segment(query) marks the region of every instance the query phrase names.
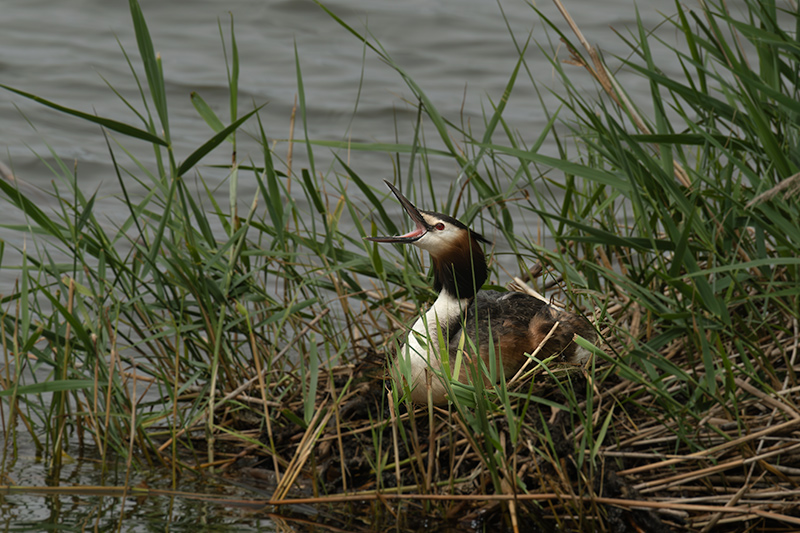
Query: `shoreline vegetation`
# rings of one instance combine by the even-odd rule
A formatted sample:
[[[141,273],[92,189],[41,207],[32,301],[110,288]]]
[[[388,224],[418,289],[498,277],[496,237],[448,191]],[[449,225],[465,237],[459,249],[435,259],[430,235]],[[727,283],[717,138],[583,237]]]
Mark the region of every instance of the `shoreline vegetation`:
[[[320,4],[336,22],[397,72],[416,99],[415,137],[403,145],[372,145],[309,139],[300,61],[294,149],[306,149],[309,165],[299,171],[273,153],[273,133],[263,129],[257,108],[238,101],[239,60],[234,31],[221,29],[230,89],[229,117],[219,117],[198,93],[191,100],[209,127],[208,141],[184,158],[173,152],[162,67],[137,0],[129,0],[140,60],[124,54],[141,89],[141,103],[120,99],[140,120],[132,125],[66,107],[10,86],[3,89],[102,127],[118,180],[119,205],[129,216],[113,229],[93,210],[96,197],[80,189],[75,169],[53,153],[58,212],[46,213],[11,179],[0,180],[2,199],[24,213],[26,243],[16,286],[0,295],[3,356],[0,362],[0,395],[4,450],[0,463],[0,500],[18,494],[104,494],[110,497],[174,495],[226,503],[225,498],[176,492],[185,472],[254,487],[252,500],[227,503],[265,507],[273,519],[297,528],[307,515],[328,526],[363,531],[373,522],[402,531],[448,524],[468,531],[794,531],[800,528],[800,223],[800,21],[796,3],[744,1],[735,14],[716,1],[674,5],[675,14],[663,19],[681,45],[660,40],[639,23],[624,35],[628,57],[605,57],[585,39],[560,0],[555,0],[571,31],[566,35],[532,6],[531,10],[557,42],[518,41],[519,59],[501,99],[489,102],[481,134],[442,115],[374,37],[361,34]],[[508,383],[451,385],[455,401],[445,407],[413,406],[386,382],[386,365],[417,309],[433,300],[428,265],[414,252],[368,243],[363,236],[400,233],[382,189],[369,186],[344,160],[326,174],[314,168],[315,150],[336,150],[388,152],[396,163],[393,181],[412,201],[451,214],[480,231],[486,226],[509,245],[520,271],[491,273],[489,284],[527,284],[591,319],[602,339],[591,362],[581,367],[536,358]],[[535,46],[551,60],[561,104],[538,139],[524,139],[504,121],[505,102],[521,83],[541,91],[525,60],[525,50]],[[119,485],[75,488],[60,477],[65,459],[84,455],[124,466],[125,480],[138,470],[159,469],[172,476],[165,490]],[[15,486],[16,441],[30,439],[47,467],[49,487]],[[234,154],[228,175],[229,207],[198,177],[205,155],[224,148]],[[445,198],[434,198],[427,161],[447,157],[462,172]],[[620,69],[636,72],[650,85],[651,103],[633,102],[613,74]],[[237,137],[249,134],[263,146],[261,161],[236,161]],[[513,213],[540,221],[557,246],[546,248],[529,228],[515,227]],[[237,209],[239,179],[254,179],[259,188],[246,213]],[[669,52],[682,68],[684,77],[665,76],[653,50]],[[151,144],[153,160],[136,159],[126,143]],[[573,82],[589,73],[597,91],[589,96]],[[546,138],[556,142],[560,158],[537,153]],[[53,260],[48,247],[72,258],[67,264]],[[355,232],[338,229],[343,219],[353,220]],[[146,194],[128,194],[134,181]]]

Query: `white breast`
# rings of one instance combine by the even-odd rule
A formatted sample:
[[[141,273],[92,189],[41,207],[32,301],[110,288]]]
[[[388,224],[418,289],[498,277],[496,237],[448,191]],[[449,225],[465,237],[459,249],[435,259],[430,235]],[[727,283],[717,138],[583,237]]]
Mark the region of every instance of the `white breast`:
[[[401,347],[392,374],[396,386],[402,386],[402,381],[408,383],[411,390],[411,399],[416,403],[427,403],[426,370],[440,371],[441,365],[439,357],[440,351],[438,342],[440,325],[446,327],[452,320],[460,318],[463,310],[469,304],[469,299],[457,299],[443,291],[428,311],[417,319],[409,333],[406,343]],[[444,388],[439,377],[431,375],[431,388],[433,403],[440,404],[446,401]],[[441,335],[446,343],[446,329]]]

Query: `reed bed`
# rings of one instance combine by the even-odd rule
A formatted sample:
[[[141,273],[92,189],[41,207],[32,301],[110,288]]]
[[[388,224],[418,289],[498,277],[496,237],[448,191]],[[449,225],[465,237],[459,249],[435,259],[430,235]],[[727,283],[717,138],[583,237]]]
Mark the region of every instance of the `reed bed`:
[[[188,155],[173,152],[162,68],[137,1],[130,1],[142,68],[125,55],[140,82],[142,103],[122,102],[137,113],[141,124],[132,125],[68,108],[13,87],[4,89],[101,126],[118,176],[120,206],[130,213],[124,224],[110,228],[94,211],[95,198],[79,188],[75,168],[55,157],[57,213],[45,213],[8,168],[0,185],[4,199],[28,219],[18,285],[2,296],[0,386],[4,448],[0,469],[4,493],[76,493],[82,488],[60,487],[62,462],[70,454],[123,459],[127,475],[145,467],[171,470],[173,491],[186,471],[249,487],[255,504],[287,527],[307,528],[309,517],[334,529],[369,530],[376,523],[399,530],[455,524],[467,530],[550,531],[793,531],[800,528],[800,360],[799,210],[800,164],[798,13],[795,5],[747,1],[741,14],[705,1],[694,9],[675,3],[675,14],[664,21],[680,39],[676,46],[639,25],[625,37],[631,56],[609,59],[589,43],[558,0],[569,34],[531,8],[558,41],[539,43],[561,83],[560,107],[538,139],[527,139],[507,125],[503,115],[508,97],[521,82],[542,90],[524,60],[531,42],[518,42],[520,56],[503,96],[491,105],[480,132],[439,114],[424,92],[378,43],[329,11],[331,18],[397,71],[414,97],[414,139],[392,145],[309,139],[302,73],[298,65],[298,105],[289,144],[307,155],[309,168],[292,171],[292,157],[282,161],[260,119],[261,107],[240,113],[236,35],[222,31],[230,89],[229,118],[223,119],[196,93],[191,102],[209,126],[209,140]],[[433,299],[425,259],[406,249],[378,248],[362,237],[398,231],[385,191],[368,186],[354,163],[360,150],[390,153],[396,181],[411,198],[425,193],[424,207],[451,213],[508,246],[508,262],[497,248],[490,285],[537,291],[592,320],[602,339],[584,367],[535,357],[514,379],[494,385],[451,385],[453,401],[446,408],[410,404],[387,378],[387,365],[418,308]],[[15,442],[30,438],[47,464],[49,487],[18,487],[14,483]],[[203,158],[220,149],[234,154],[227,172],[228,207],[204,180]],[[430,158],[448,158],[459,173],[445,198],[434,197]],[[617,68],[638,73],[650,84],[652,102],[635,103],[616,79]],[[684,71],[681,79],[665,75],[654,60],[656,46],[671,51]],[[244,134],[263,148],[261,161],[236,161],[237,146]],[[104,488],[110,496],[157,496],[171,491],[128,486]],[[247,178],[258,186],[247,213],[239,213],[239,182]],[[314,152],[333,149],[338,165],[325,173],[314,167]],[[142,162],[121,141],[151,144],[154,159]],[[555,139],[559,158],[538,153],[546,138]],[[595,95],[576,88],[588,78],[596,83]],[[541,228],[514,226],[535,217]],[[337,153],[351,150],[350,165]]]

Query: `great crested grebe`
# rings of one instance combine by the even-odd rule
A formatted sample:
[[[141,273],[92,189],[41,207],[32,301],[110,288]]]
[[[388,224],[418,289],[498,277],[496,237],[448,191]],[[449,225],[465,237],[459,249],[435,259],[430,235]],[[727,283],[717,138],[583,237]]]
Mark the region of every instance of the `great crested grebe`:
[[[488,370],[492,353],[497,357],[506,378],[513,376],[521,367],[529,354],[533,353],[551,332],[550,338],[539,350],[536,358],[543,359],[559,353],[567,362],[589,355],[573,341],[575,333],[594,343],[597,334],[587,320],[570,312],[558,310],[538,298],[519,292],[503,292],[480,289],[488,277],[488,267],[480,243],[490,243],[484,237],[448,215],[418,210],[392,183],[386,182],[416,226],[411,232],[399,236],[367,237],[370,241],[382,243],[402,243],[413,244],[431,254],[434,276],[434,288],[439,294],[431,308],[418,318],[397,356],[409,364],[401,366],[397,360],[391,373],[398,387],[406,380],[411,390],[411,400],[417,403],[426,403],[428,398],[426,370],[441,371],[442,365],[439,354],[446,348],[452,369],[459,349],[472,354],[477,350]],[[446,389],[440,378],[433,376],[430,381],[433,404],[447,403]],[[468,365],[463,363],[458,378],[459,383],[470,383]],[[490,339],[494,340],[494,351],[490,347]],[[444,346],[440,347],[439,338],[444,339]],[[461,338],[465,333],[469,340]]]

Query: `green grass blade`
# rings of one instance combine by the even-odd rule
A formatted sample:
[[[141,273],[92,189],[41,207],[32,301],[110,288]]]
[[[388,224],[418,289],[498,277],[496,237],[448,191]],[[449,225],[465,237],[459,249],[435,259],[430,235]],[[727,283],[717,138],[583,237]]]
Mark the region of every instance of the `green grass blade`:
[[[187,157],[180,165],[177,170],[177,175],[182,176],[192,168],[199,161],[206,155],[223,142],[237,129],[252,116],[260,110],[264,106],[260,106],[240,118],[213,136],[200,147]]]
[[[171,143],[170,139],[166,92],[162,69],[160,63],[160,58],[156,55],[146,22],[140,6],[137,0],[129,0],[130,9],[137,42],[154,106],[159,117],[167,145]]]
[[[40,97],[5,85],[0,84],[0,87],[14,93],[56,110],[97,124],[103,127],[121,134],[163,146],[168,146],[167,142],[159,137],[149,132],[134,127],[124,123],[90,114],[60,105]]]
[[[216,133],[222,131],[225,127],[223,123],[214,112],[211,108],[199,94],[193,91],[190,96],[191,101],[198,113],[211,128]],[[233,142],[232,138],[228,138],[229,141]]]

